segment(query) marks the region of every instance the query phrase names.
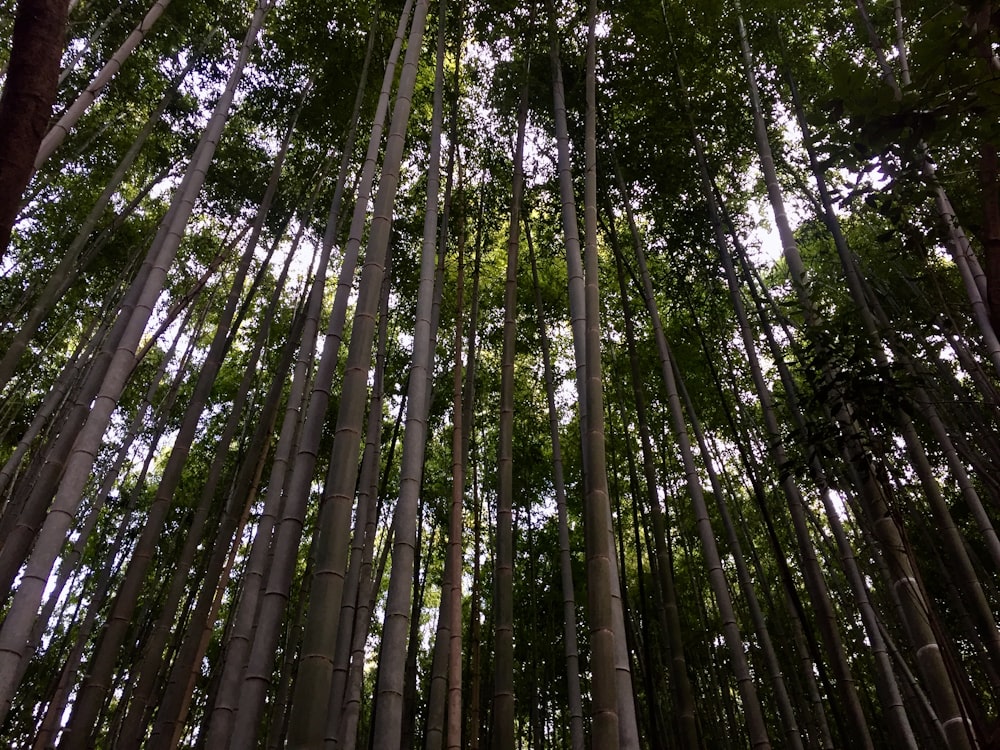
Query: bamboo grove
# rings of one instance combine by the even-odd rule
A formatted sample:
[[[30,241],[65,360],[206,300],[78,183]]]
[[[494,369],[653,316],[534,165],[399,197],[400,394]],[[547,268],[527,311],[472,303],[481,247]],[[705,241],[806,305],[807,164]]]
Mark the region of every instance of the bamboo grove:
[[[11,748],[437,748],[567,750],[742,748],[993,748],[1000,742],[1000,182],[1000,12],[994,4],[940,1],[630,0],[318,0],[123,0],[0,0],[0,592],[0,743]]]

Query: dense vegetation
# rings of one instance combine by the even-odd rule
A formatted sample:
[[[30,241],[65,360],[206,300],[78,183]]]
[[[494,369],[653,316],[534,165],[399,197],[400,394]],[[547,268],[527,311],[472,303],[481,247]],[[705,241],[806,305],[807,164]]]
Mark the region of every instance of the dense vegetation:
[[[728,2],[407,0],[75,1],[0,0],[0,576],[0,743],[10,747],[594,748],[990,748],[1000,741],[1000,347],[999,12],[992,3],[738,0]]]

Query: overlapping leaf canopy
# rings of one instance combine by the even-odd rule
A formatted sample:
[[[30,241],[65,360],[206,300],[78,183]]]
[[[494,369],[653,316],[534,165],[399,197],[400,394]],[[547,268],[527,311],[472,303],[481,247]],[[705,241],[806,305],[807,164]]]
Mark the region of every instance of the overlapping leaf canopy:
[[[388,246],[386,305],[357,319],[377,319],[369,373],[371,424],[344,427],[341,391],[366,259],[374,258],[369,199],[359,188],[385,67],[404,5],[396,0],[263,3],[263,29],[243,42],[253,9],[247,4],[174,0],[28,186],[0,267],[0,571],[6,586],[0,640],[1,739],[10,746],[203,746],[228,721],[261,745],[304,744],[295,727],[312,684],[301,634],[334,617],[349,637],[330,664],[329,724],[319,729],[347,746],[366,741],[378,720],[377,666],[403,675],[402,746],[442,742],[447,654],[445,555],[456,460],[463,464],[461,745],[474,748],[501,735],[493,677],[510,669],[517,748],[569,748],[578,736],[567,668],[563,577],[573,573],[586,732],[597,675],[590,633],[593,529],[576,380],[566,238],[557,158],[553,82],[558,58],[564,86],[576,215],[597,212],[607,481],[622,609],[619,708],[634,700],[640,747],[744,747],[764,737],[786,747],[987,747],[995,740],[1000,696],[1000,541],[1000,410],[1000,188],[997,155],[1000,85],[995,6],[951,3],[636,2],[603,2],[596,17],[597,205],[584,204],[587,8],[578,3],[444,2],[431,8],[419,53]],[[518,107],[527,100],[524,200],[520,209],[512,363],[513,665],[494,651],[496,569],[506,565],[506,543],[497,541],[505,281]],[[387,590],[401,532],[392,521],[401,492],[404,417],[426,423],[406,661],[381,653]],[[53,123],[77,98],[149,10],[140,2],[81,1],[71,8]],[[159,255],[213,111],[243,44],[253,46],[220,137],[173,256]],[[326,543],[351,533],[322,526],[337,481],[356,486],[353,547],[342,547],[345,609],[321,613],[312,579]],[[440,218],[425,228],[439,18],[445,5]],[[570,560],[563,565],[542,350],[542,333],[551,337]],[[408,401],[415,333],[428,321],[436,335],[426,415]],[[455,324],[465,342],[465,454],[451,455]],[[439,246],[432,318],[418,321],[421,246]],[[324,335],[350,241],[362,249],[357,272],[344,272],[345,330]],[[298,495],[283,483],[306,454],[315,462]],[[123,329],[148,312],[148,322],[130,351]],[[794,233],[777,242],[779,193]],[[331,359],[331,382],[314,381],[324,350]],[[381,140],[373,194],[390,166]],[[261,206],[276,159],[280,175],[269,206]],[[340,456],[357,457],[358,474],[340,474]],[[390,87],[405,80],[405,42]],[[2,13],[0,39],[10,40],[12,13]],[[277,644],[262,656],[251,647],[265,636]],[[764,137],[774,154],[773,174],[762,159]]]

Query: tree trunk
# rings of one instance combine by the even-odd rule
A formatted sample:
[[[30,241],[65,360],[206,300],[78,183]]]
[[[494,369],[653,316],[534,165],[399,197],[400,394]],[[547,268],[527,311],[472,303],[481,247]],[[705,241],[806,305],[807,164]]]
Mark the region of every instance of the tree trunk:
[[[162,14],[170,4],[170,0],[157,0],[146,14],[139,24],[116,51],[90,84],[67,109],[42,140],[34,160],[34,169],[38,170],[64,140],[66,136],[87,109],[106,87],[128,57],[145,37]]]
[[[469,657],[469,692],[466,731],[466,740],[469,750],[479,750],[480,740],[480,689],[481,681],[480,654],[481,632],[480,602],[481,506],[478,490],[478,478],[476,458],[471,449],[476,397],[475,380],[477,365],[477,342],[480,296],[480,278],[484,223],[483,191],[480,187],[476,235],[471,308],[467,344],[467,360],[463,393],[464,412],[463,437],[463,465],[471,468],[471,500],[473,507],[473,538],[468,649]]]
[[[466,489],[466,441],[463,429],[465,424],[463,397],[464,388],[462,355],[465,278],[464,264],[466,235],[465,194],[462,179],[462,165],[459,163],[459,191],[461,202],[458,213],[456,290],[453,377],[452,492],[447,553],[452,572],[450,590],[441,594],[450,598],[450,631],[448,661],[448,687],[446,745],[447,750],[460,750],[462,746],[463,712],[463,692],[462,669],[463,643],[462,622],[463,618],[462,593],[464,572],[463,559],[464,500]],[[451,187],[455,148],[458,134],[457,109],[461,57],[464,5],[459,6],[459,59],[456,65],[451,116],[448,186],[446,193],[446,210],[442,235],[442,257],[449,223],[448,214],[451,204]],[[443,58],[443,31],[439,41]]]
[[[498,468],[495,587],[494,622],[494,687],[492,732],[494,750],[513,750],[515,746],[514,641],[513,567],[514,563],[513,538],[513,461],[514,367],[516,340],[517,275],[520,238],[520,216],[524,185],[523,157],[528,107],[528,85],[526,81],[522,88],[518,116],[518,126],[513,159],[513,177],[507,240],[506,273],[504,297],[504,317],[501,362]]]
[[[261,411],[261,417],[229,497],[205,571],[203,585],[187,628],[189,635],[184,640],[167,676],[149,741],[146,746],[152,750],[164,750],[177,746],[191,700],[198,669],[208,647],[212,632],[212,621],[219,608],[237,549],[229,549],[233,538],[239,538],[239,530],[245,527],[251,504],[257,498],[257,490],[268,453],[266,444],[271,436],[278,414],[279,401],[284,383],[281,377],[291,367],[294,349],[287,347]],[[293,334],[302,326],[301,310],[292,329]],[[270,331],[267,325],[260,328],[263,335]]]
[[[161,668],[166,641],[177,618],[177,607],[184,592],[200,546],[211,540],[212,558],[206,559],[201,577],[206,595],[200,598],[202,611],[206,611],[214,597],[214,580],[208,570],[210,565],[216,577],[227,555],[232,533],[242,512],[246,493],[239,499],[237,508],[227,509],[218,520],[218,527],[210,523],[218,486],[222,481],[230,446],[235,438],[257,371],[257,366],[264,349],[292,258],[289,253],[267,311],[259,327],[244,374],[233,400],[228,406],[229,414],[218,441],[221,449],[216,452],[201,490],[201,497],[188,530],[167,596],[148,642],[133,695],[117,740],[127,746],[138,745],[144,737],[148,721],[144,715],[153,697],[153,688]],[[262,202],[255,227],[257,233],[268,213],[294,125],[294,121],[276,159],[271,182]],[[246,486],[254,473],[246,474],[258,465],[253,455],[248,455],[241,471]],[[235,324],[239,326],[253,297],[252,290]],[[275,417],[262,410],[258,415],[264,423],[273,423]],[[279,235],[261,268],[261,275],[267,267],[271,254],[280,240]],[[273,415],[277,413],[279,393],[271,396]],[[183,643],[200,643],[201,638],[188,638]],[[252,235],[250,247],[254,247],[257,238]],[[216,534],[205,533],[206,526]],[[161,703],[162,694],[153,703]],[[200,632],[201,627],[193,627],[194,632]]]
[[[790,472],[782,470],[781,485],[787,499],[804,568],[803,573],[824,642],[836,676],[841,702],[849,716],[847,728],[852,745],[858,747],[872,747],[872,742],[840,636],[832,601],[809,534],[801,490]],[[716,245],[725,271],[730,297],[740,329],[744,353],[747,358],[758,399],[762,408],[769,445],[774,464],[781,468],[789,464],[771,394],[765,381],[756,349],[756,344],[743,304],[735,267],[729,252],[702,144],[694,126],[694,121],[690,120],[703,188],[715,232]]]
[[[857,464],[861,492],[869,518],[886,554],[893,558],[892,570],[906,613],[906,622],[918,654],[918,661],[931,689],[942,722],[948,731],[949,748],[968,748],[970,741],[966,721],[931,625],[929,604],[919,583],[905,543],[881,487],[877,486],[863,449],[855,438],[851,438],[856,444],[850,449],[852,462]],[[805,271],[785,212],[781,189],[778,183],[753,74],[753,59],[742,18],[738,17],[737,23],[754,118],[755,135],[772,207],[795,290],[806,313],[807,324],[816,325],[816,315],[805,284]],[[839,403],[838,421],[852,430],[854,422],[845,404]],[[938,190],[939,211],[944,198],[943,191]],[[925,490],[930,485],[924,480]],[[972,293],[973,285],[966,288]]]
[[[701,741],[698,734],[696,708],[683,645],[683,636],[672,566],[666,544],[664,523],[661,511],[651,435],[646,413],[645,397],[642,391],[640,370],[634,344],[635,334],[631,308],[627,298],[617,239],[613,226],[609,224],[611,243],[616,254],[631,375],[631,381],[639,430],[643,460],[643,473],[652,522],[662,609],[663,629],[668,640],[671,665],[670,676],[675,695],[679,734],[683,747],[693,750],[701,747]],[[624,193],[624,187],[619,174],[619,182],[631,228],[635,227],[628,196]],[[609,222],[613,220],[613,212],[609,212]]]
[[[15,686],[12,681],[13,665],[19,660],[53,563],[72,524],[105,430],[132,369],[136,347],[164,283],[167,271],[177,251],[184,228],[227,117],[229,107],[271,0],[260,1],[223,95],[218,102],[184,180],[175,197],[172,210],[162,225],[146,262],[147,273],[140,272],[137,280],[145,281],[132,309],[122,309],[119,319],[122,338],[109,364],[86,422],[76,437],[48,515],[39,535],[20,586],[0,632],[0,718],[6,715]],[[94,726],[92,719],[84,725],[77,724],[79,742]]]
[[[360,103],[365,83],[362,79],[347,137],[316,274],[308,302],[301,350],[292,383],[292,393],[281,430],[265,504],[247,566],[243,589],[220,681],[221,685],[208,729],[208,744],[220,745],[230,739],[236,710],[250,700],[259,712],[262,692],[254,687],[245,696],[241,687],[251,659],[259,673],[267,670],[258,664],[269,664],[277,637],[277,624],[287,600],[295,554],[300,538],[308,492],[300,488],[311,483],[325,411],[336,357],[330,350],[329,336],[320,370],[316,374],[317,386],[304,409],[309,376],[308,365],[314,354],[328,264],[334,240]],[[389,56],[358,191],[356,206],[331,317],[337,343],[342,335],[343,316],[337,317],[341,303],[346,309],[346,292],[351,286],[383,127],[389,103],[389,93],[411,5],[407,3],[403,8],[395,41]],[[273,533],[279,564],[268,571],[266,560]],[[255,729],[240,722],[239,729],[248,741]],[[303,430],[296,443],[296,431]]]
[[[22,194],[32,176],[34,157],[48,125],[56,93],[67,18],[67,3],[63,0],[19,0],[12,33],[9,63],[0,101],[0,259],[8,246],[13,225],[20,208]]]
[[[300,680],[312,679],[312,689],[323,696],[323,710],[328,699],[332,652],[336,639],[336,617],[329,627],[322,627],[326,611],[339,611],[349,538],[349,522],[358,470],[357,458],[371,361],[374,332],[399,173],[428,4],[427,0],[417,1],[391,125],[360,284],[327,481],[318,527],[317,572],[311,594],[303,651],[319,654],[313,673],[300,672]],[[401,473],[401,496],[396,508],[408,502],[409,523],[397,524],[390,589],[395,583],[397,598],[386,605],[387,624],[383,632],[383,652],[404,653],[412,565],[397,576],[397,563],[402,565],[407,554],[399,550],[406,545],[412,555],[416,504],[421,475],[409,461],[422,465],[422,442],[416,455],[405,446],[419,437],[420,427],[409,425],[410,410],[426,429],[426,371],[431,361],[429,329],[423,342],[419,331],[414,336],[414,363],[420,361],[416,348],[426,347],[420,355],[425,372],[411,374],[407,430],[404,436],[404,467]],[[379,686],[379,721],[375,727],[375,746],[390,748],[398,745],[400,725],[401,687],[384,706],[380,700],[385,686]],[[422,263],[421,288],[424,292],[424,321],[428,326],[433,290],[435,244],[431,242],[427,267]],[[379,679],[397,683],[402,676],[381,668]],[[404,502],[403,475],[407,477],[411,493]],[[396,621],[390,629],[389,618]]]
[[[613,598],[611,581],[616,575],[609,525],[610,513],[605,452],[604,413],[600,331],[600,301],[598,284],[597,207],[596,84],[596,0],[590,0],[588,14],[588,38],[586,58],[585,175],[584,219],[585,223],[584,264],[585,269],[586,379],[585,400],[587,411],[584,451],[587,469],[587,481],[584,511],[586,535],[588,595],[588,620],[592,657],[592,681],[593,742],[595,746],[610,750],[639,748],[630,677],[625,685],[619,680],[616,647],[615,608],[621,609],[621,600]],[[628,717],[620,722],[621,713]]]
[[[386,494],[375,487],[377,477],[372,475],[371,493],[378,498],[378,503],[372,505],[366,531],[366,545],[361,568],[361,585],[358,596],[358,608],[354,625],[351,659],[344,699],[342,717],[338,740],[343,750],[354,750],[358,737],[358,726],[362,695],[362,685],[365,669],[365,649],[376,597],[380,589],[389,552],[392,545],[392,528],[386,534],[374,574],[372,568],[378,507]],[[393,462],[394,451],[404,413],[406,400],[404,396],[401,401],[387,456],[384,479],[387,479]]]
[[[294,697],[290,742],[292,746],[320,742],[326,733],[325,712],[330,696],[339,617],[327,614],[340,612],[349,548],[350,515],[359,467],[357,460],[367,394],[367,383],[392,214],[409,113],[410,99],[426,14],[426,3],[417,3],[391,124],[360,285],[332,450],[317,524],[316,569],[311,585],[303,638],[303,654]],[[365,198],[357,202],[319,369],[309,406],[304,433],[288,496],[304,508],[307,499],[339,351],[367,203]],[[384,80],[359,192],[368,194],[388,103],[388,93],[411,5],[405,4]]]
[[[350,566],[345,585],[345,601],[340,613],[340,626],[334,661],[334,672],[326,724],[326,739],[336,739],[344,688],[350,657],[350,648],[358,593],[360,564],[365,541],[365,527],[369,513],[369,504],[375,505],[368,488],[372,484],[368,474],[372,471],[371,463],[378,460],[378,443],[381,432],[381,412],[384,374],[377,363],[361,474],[361,481]],[[349,153],[353,149],[363,96],[366,88],[375,39],[375,23],[378,15],[374,13],[367,37],[366,51],[345,148],[342,155],[341,170],[346,177]],[[385,345],[383,326],[385,295],[389,292],[383,287],[383,301],[380,306],[379,341],[377,359],[385,357]],[[359,190],[365,195],[359,201],[367,206],[371,189],[370,178]],[[340,211],[339,199],[335,197],[336,210],[331,210],[330,222],[338,223]],[[342,276],[349,276],[353,280],[356,263],[350,263],[350,269],[342,268]],[[378,120],[379,134],[384,121],[384,112]],[[339,338],[341,331],[337,330],[338,339],[335,349],[339,355]],[[363,182],[363,176],[359,174],[359,181]],[[401,32],[395,39],[401,40]]]
[[[345,694],[350,673],[352,649],[358,630],[364,627],[359,621],[359,612],[367,607],[371,563],[375,542],[374,528],[378,517],[378,486],[385,389],[385,364],[387,359],[390,276],[392,250],[390,246],[386,261],[387,272],[383,277],[379,311],[378,336],[371,398],[369,406],[364,450],[359,476],[356,518],[339,627],[337,649],[333,667],[326,733],[326,743],[337,743],[343,718]]]
[[[570,729],[570,747],[574,750],[584,750],[585,742],[582,698],[576,628],[576,602],[572,574],[572,565],[564,475],[559,433],[559,417],[555,400],[554,380],[535,257],[530,230],[526,219],[525,228],[533,279],[536,313],[542,357],[549,417],[550,435],[553,458],[553,479],[559,526],[560,576],[563,601],[563,631],[566,665],[568,706]]]
[[[673,369],[673,360],[656,306],[653,288],[640,238],[634,228],[634,222],[630,222],[633,229],[633,239],[644,296],[653,321],[653,328],[672,419],[684,466],[688,489],[694,509],[712,590],[723,622],[724,637],[732,658],[751,741],[753,747],[771,747],[760,704],[743,649],[743,644],[714,536],[687,429],[683,416],[677,384]],[[630,210],[626,199],[626,211]]]
[[[225,356],[232,342],[231,331],[237,330],[247,309],[247,304],[237,313],[245,282],[263,224],[276,191],[282,163],[291,135],[289,131],[271,175],[249,243],[242,256],[210,346],[162,475],[125,578],[121,584],[91,664],[89,679],[80,692],[69,736],[84,740],[89,727],[93,726],[107,691],[116,660],[141,592],[146,574],[156,553],[158,539],[165,523],[200,421]],[[145,675],[136,687],[141,688],[140,703],[151,689],[158,670],[158,660],[170,625],[164,623],[153,643],[153,654],[147,656]],[[180,566],[192,564],[200,532],[197,527],[205,522],[214,493],[210,478],[205,485],[213,491],[202,499],[202,506],[192,526],[182,558],[189,558]],[[127,713],[124,728],[126,745],[137,738],[143,718],[134,712],[130,717]],[[178,582],[167,594],[168,610],[180,601],[187,575],[174,579]],[[229,426],[229,440],[224,435],[220,444],[228,446],[234,436],[242,406],[234,402]],[[167,612],[167,622],[173,623],[173,612]],[[248,378],[244,384],[248,390],[250,383]]]
[[[105,189],[84,221],[59,264],[48,278],[42,291],[37,295],[27,317],[10,343],[0,362],[0,384],[7,383],[16,370],[24,349],[37,332],[39,327],[79,273],[94,256],[93,252],[87,253],[84,261],[78,262],[85,247],[104,212],[155,127],[160,121],[167,108],[177,95],[180,85],[200,58],[193,54],[186,67],[176,76],[156,109],[149,117],[115,170]]]
[[[372,733],[375,747],[394,747],[398,744],[402,728],[402,685],[403,671],[399,668],[404,659],[410,615],[411,579],[415,556],[416,513],[422,477],[423,452],[429,403],[429,374],[433,365],[434,327],[431,319],[437,291],[435,261],[442,107],[441,103],[443,35],[439,39],[427,197],[414,345],[406,407],[407,425],[404,436],[399,496],[393,522],[394,543],[382,647],[379,656],[379,672],[374,710],[379,714]],[[427,2],[417,7],[410,45],[422,32]],[[345,486],[336,499],[349,513]],[[415,68],[416,57],[412,48],[407,54],[408,70]],[[345,436],[340,431],[347,423],[338,420],[338,443]],[[351,352],[355,352],[357,321],[351,343]],[[443,23],[443,2],[438,23]]]

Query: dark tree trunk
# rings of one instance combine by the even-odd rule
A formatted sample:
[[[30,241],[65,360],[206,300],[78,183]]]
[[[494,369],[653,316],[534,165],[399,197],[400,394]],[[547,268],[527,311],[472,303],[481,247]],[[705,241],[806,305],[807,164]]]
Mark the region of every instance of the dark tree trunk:
[[[14,24],[10,62],[3,92],[0,98],[0,257],[9,244],[11,230],[19,208],[21,196],[33,173],[34,158],[47,127],[57,88],[68,6],[66,0],[19,0]]]
[[[998,166],[997,149],[993,143],[983,143],[981,149],[980,177],[984,215],[984,228],[981,239],[985,249],[985,255],[987,283],[987,299],[989,311],[994,327],[1000,326],[1000,188],[998,188]]]

